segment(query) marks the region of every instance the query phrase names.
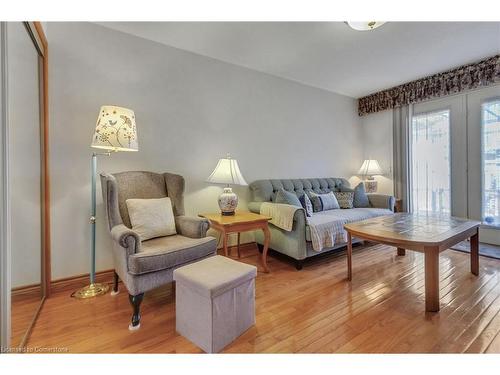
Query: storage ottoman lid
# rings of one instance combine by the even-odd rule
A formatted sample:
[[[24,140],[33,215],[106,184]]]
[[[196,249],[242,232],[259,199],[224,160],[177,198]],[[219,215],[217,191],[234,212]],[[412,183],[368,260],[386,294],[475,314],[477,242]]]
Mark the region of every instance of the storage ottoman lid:
[[[174,270],[173,277],[175,281],[180,282],[203,295],[211,298],[220,295],[229,290],[247,281],[256,277],[257,269],[255,266],[245,264],[222,256],[217,255],[179,268]]]

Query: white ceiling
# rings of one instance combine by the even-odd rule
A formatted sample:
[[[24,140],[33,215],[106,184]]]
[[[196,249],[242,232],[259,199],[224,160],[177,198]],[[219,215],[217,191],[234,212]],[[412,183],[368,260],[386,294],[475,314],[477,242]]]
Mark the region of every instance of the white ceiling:
[[[351,29],[344,22],[324,22],[320,23],[306,22],[163,22],[106,22],[101,25],[178,48],[302,83],[357,98],[384,89],[500,53],[500,22],[390,22],[372,31],[359,32]]]

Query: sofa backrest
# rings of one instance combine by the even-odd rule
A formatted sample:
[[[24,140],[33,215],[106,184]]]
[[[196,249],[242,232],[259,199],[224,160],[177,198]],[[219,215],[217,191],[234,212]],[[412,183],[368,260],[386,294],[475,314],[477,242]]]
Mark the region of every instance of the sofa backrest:
[[[296,193],[295,194],[299,197],[308,191],[313,191],[319,194],[323,193],[327,193],[331,191],[340,191],[340,186],[350,187],[349,182],[343,178],[307,178],[303,179],[276,179],[258,180],[253,182],[249,185],[251,193],[251,201],[256,202],[265,202],[274,200],[275,195],[278,190],[282,188],[287,191]]]

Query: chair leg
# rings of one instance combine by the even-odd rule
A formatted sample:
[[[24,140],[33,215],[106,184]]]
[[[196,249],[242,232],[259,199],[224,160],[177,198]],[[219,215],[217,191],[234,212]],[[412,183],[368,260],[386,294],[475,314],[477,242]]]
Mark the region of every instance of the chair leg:
[[[137,295],[130,295],[129,293],[129,300],[133,308],[133,313],[131,321],[131,323],[129,326],[129,330],[135,330],[140,328],[140,321],[141,317],[140,312],[140,306],[144,296],[144,293],[141,293]]]
[[[114,278],[113,289],[111,293],[112,296],[114,296],[118,294],[119,292],[118,285],[119,281],[119,277],[115,270],[114,274]]]

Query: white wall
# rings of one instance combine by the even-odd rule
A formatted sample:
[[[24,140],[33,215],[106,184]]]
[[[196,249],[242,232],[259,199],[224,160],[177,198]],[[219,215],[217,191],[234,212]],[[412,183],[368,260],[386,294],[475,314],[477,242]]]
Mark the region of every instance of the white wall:
[[[168,171],[184,175],[187,187],[185,206],[188,214],[218,210],[216,199],[221,190],[204,182],[215,166],[218,159],[229,152],[237,159],[244,177],[250,182],[257,179],[332,176],[350,177],[360,166],[363,158],[361,125],[354,99],[300,84],[177,49],[87,23],[47,23],[47,32],[50,49],[50,147],[52,187],[52,273],[54,279],[88,272],[90,243],[88,218],[90,209],[90,143],[99,108],[102,104],[115,104],[136,110],[140,152],[136,153],[122,153],[99,159],[99,170],[113,172],[132,170]],[[106,228],[100,192],[98,196],[97,270],[112,268],[109,235]],[[245,208],[249,193],[247,187],[239,187],[234,190],[241,196],[240,208]]]
[[[363,137],[363,155],[364,159],[377,159],[385,175],[374,177],[378,182],[378,188],[377,193],[386,194],[393,194],[393,135],[392,124],[393,124],[392,109],[380,112],[371,114],[360,117],[360,122],[362,127]]]

